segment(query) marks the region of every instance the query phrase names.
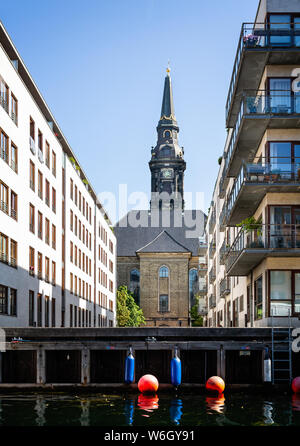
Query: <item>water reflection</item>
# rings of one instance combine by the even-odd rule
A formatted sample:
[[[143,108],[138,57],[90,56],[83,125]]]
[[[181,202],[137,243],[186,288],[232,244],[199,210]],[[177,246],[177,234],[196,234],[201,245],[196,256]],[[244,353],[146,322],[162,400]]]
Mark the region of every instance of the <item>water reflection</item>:
[[[89,426],[90,424],[89,414],[90,402],[89,400],[82,400],[80,401],[81,405],[81,411],[80,422],[81,426]]]
[[[293,394],[292,397],[292,410],[297,411],[299,411],[300,413],[300,394]]]
[[[134,414],[135,400],[133,399],[125,399],[124,407],[124,411],[125,419],[127,425],[131,425],[133,424]]]
[[[170,418],[173,423],[179,426],[182,415],[182,401],[180,398],[176,398],[171,401],[170,409],[169,414],[170,412]]]
[[[273,415],[273,410],[274,410],[272,402],[265,402],[263,409],[264,423],[268,425],[274,424]]]
[[[138,397],[138,404],[139,408],[147,412],[147,413],[151,413],[155,410],[158,409],[159,405],[158,403],[159,399],[156,395],[146,395],[140,394]],[[150,417],[149,416],[148,414],[142,414],[142,416],[146,417]]]
[[[35,419],[37,427],[38,426],[44,426],[46,423],[45,413],[46,411],[46,403],[45,399],[42,395],[38,395],[36,398],[36,403],[34,409],[36,413],[36,419]]]
[[[208,411],[206,412],[210,413],[210,411],[216,412],[220,414],[222,414],[224,410],[225,404],[225,399],[224,394],[221,394],[217,396],[219,397],[206,397],[206,402]]]

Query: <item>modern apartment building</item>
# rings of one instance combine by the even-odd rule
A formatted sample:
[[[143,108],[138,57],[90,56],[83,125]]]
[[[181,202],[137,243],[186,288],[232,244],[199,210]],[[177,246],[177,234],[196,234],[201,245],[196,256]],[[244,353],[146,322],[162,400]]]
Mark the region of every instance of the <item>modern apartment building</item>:
[[[208,240],[208,295],[208,312],[205,323],[209,326],[257,327],[273,325],[299,325],[300,305],[300,87],[300,0],[261,0],[254,23],[244,23],[240,34],[226,106],[226,124],[228,135],[222,160],[213,195],[206,228]]]
[[[49,327],[88,327],[115,326],[116,240],[108,217],[67,141],[49,109],[3,25],[0,23],[0,196],[1,203],[0,218],[0,327],[24,327],[28,326]]]

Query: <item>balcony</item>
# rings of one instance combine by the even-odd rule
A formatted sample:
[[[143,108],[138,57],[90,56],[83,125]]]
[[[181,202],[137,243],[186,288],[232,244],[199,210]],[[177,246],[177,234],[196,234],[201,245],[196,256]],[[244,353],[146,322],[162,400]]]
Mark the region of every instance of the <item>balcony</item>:
[[[226,240],[224,240],[224,241],[219,252],[219,261],[220,265],[224,265],[225,263],[225,259],[228,253],[229,249],[229,248],[226,243]]]
[[[214,255],[216,251],[216,245],[215,241],[213,241],[210,243],[209,250],[209,258],[213,258]]]
[[[264,133],[267,129],[287,129],[300,127],[300,96],[294,96],[292,92],[284,90],[273,91],[270,93],[264,90],[253,92],[249,91],[244,93],[240,103],[240,108],[235,126],[233,129],[228,149],[225,155],[225,165],[224,169],[226,177],[237,177],[243,160],[251,162],[254,157],[260,142]]]
[[[216,296],[212,294],[212,295],[209,296],[209,309],[214,309],[212,308],[216,307]]]
[[[273,157],[269,159],[263,157],[253,163],[244,163],[241,168],[240,172],[234,184],[227,203],[227,225],[232,226],[238,224],[243,220],[253,215],[259,204],[263,198],[267,193],[294,192],[299,192],[300,188],[300,158],[295,158],[293,162],[286,158],[277,158]]]
[[[266,65],[295,65],[300,63],[300,29],[275,29],[288,24],[272,24],[273,29],[269,29],[271,24],[259,23],[243,23],[239,39],[226,105],[226,127],[233,127],[237,119],[242,91],[246,88],[257,89],[261,80],[264,69]]]
[[[221,280],[220,285],[220,297],[223,298],[227,295],[230,294],[231,288],[230,283],[230,279],[229,277],[225,277],[225,278]]]
[[[216,279],[216,272],[214,266],[209,272],[209,283],[212,284]]]
[[[280,224],[267,224],[258,228],[246,230],[241,229],[235,240],[231,246],[225,261],[226,271],[229,276],[246,276],[265,258],[269,256],[276,257],[300,257],[300,225]]]
[[[227,207],[225,202],[224,201],[223,205],[219,218],[219,229],[222,233],[225,229],[227,224]]]

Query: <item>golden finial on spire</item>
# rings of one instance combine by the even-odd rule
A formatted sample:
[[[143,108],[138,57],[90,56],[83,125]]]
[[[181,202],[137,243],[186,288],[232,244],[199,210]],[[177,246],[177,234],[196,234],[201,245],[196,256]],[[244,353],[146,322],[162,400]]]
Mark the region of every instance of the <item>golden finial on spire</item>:
[[[168,60],[168,65],[166,71],[168,74],[169,74],[171,70],[170,69],[170,60]]]

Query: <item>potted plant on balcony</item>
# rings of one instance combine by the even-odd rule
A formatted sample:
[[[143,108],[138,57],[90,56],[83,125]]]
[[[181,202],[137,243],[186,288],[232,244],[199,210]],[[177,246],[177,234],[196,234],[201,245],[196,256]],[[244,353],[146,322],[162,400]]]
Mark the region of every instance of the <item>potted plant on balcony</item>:
[[[254,230],[257,237],[261,237],[262,233],[262,223],[261,219],[256,220],[254,216],[244,219],[241,223],[240,223],[235,226],[240,227],[241,227],[241,230],[248,234],[252,233]]]
[[[271,171],[271,177],[272,181],[277,181],[280,177],[280,171],[279,169],[275,169]]]
[[[258,36],[251,34],[244,36],[243,39],[244,44],[249,47],[253,47],[257,46],[258,42]]]

